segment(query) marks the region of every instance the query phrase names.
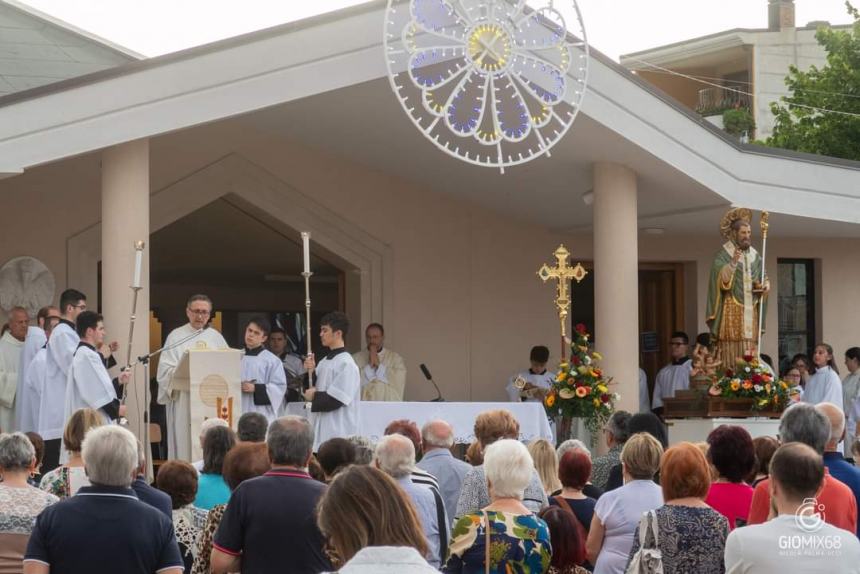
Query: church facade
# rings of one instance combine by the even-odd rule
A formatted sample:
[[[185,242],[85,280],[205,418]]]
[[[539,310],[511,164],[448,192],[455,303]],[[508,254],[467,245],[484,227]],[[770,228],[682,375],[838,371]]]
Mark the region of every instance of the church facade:
[[[180,314],[191,292],[209,292],[218,308],[239,317],[252,311],[303,308],[298,232],[311,231],[318,275],[311,294],[319,308],[343,308],[355,321],[348,345],[360,349],[364,324],[384,323],[387,343],[408,361],[407,400],[428,400],[436,395],[419,374],[418,364],[427,363],[447,400],[504,400],[507,377],[527,364],[529,348],[542,343],[560,356],[552,289],[535,275],[561,242],[591,271],[586,283],[573,286],[573,316],[594,330],[606,373],[614,377],[623,408],[636,410],[639,362],[661,362],[672,329],[704,332],[708,273],[720,244],[719,219],[732,205],[771,212],[766,264],[773,286],[764,349],[771,356],[826,340],[840,354],[859,343],[860,308],[855,301],[860,274],[860,163],[741,145],[600,54],[592,53],[589,89],[579,118],[551,155],[504,173],[457,162],[441,153],[414,130],[390,90],[383,60],[381,25],[385,2],[381,1],[157,58],[133,63],[0,98],[0,264],[24,254],[42,261],[54,276],[57,294],[66,286],[81,289],[100,304],[108,329],[124,350],[130,312],[135,240],[147,240],[138,310],[151,309],[163,323]],[[136,322],[135,354],[149,349],[149,324]],[[639,361],[642,344],[654,352]],[[761,246],[755,216],[754,245]]]

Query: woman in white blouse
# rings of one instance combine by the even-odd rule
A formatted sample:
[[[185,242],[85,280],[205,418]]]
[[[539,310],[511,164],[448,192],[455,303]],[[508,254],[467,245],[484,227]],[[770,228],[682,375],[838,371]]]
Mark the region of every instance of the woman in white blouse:
[[[816,345],[812,359],[816,370],[806,385],[802,400],[807,403],[816,404],[824,402],[833,403],[841,409],[843,408],[843,401],[842,384],[838,374],[838,369],[834,361],[832,347],[824,343]]]
[[[845,351],[845,365],[848,371],[842,382],[843,396],[843,405],[845,413],[848,418],[845,441],[847,449],[852,447],[856,434],[856,425],[858,421],[857,415],[860,410],[860,405],[858,405],[858,398],[860,398],[860,347],[852,347]]]

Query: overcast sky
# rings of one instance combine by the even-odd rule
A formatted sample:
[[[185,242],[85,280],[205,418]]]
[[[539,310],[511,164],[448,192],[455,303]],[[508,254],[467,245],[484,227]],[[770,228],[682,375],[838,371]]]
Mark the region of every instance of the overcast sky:
[[[18,0],[37,9],[147,56],[155,56],[361,3],[359,0]],[[737,27],[763,28],[767,26],[767,0],[579,0],[590,44],[616,60],[619,55]],[[851,23],[842,0],[796,0],[797,25],[801,26],[812,20],[827,20],[834,24]],[[560,6],[573,0],[555,0]]]

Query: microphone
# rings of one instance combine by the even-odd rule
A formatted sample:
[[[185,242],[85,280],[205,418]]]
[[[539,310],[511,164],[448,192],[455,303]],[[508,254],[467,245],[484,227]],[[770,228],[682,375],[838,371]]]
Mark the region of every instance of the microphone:
[[[431,400],[431,402],[444,402],[441,392],[438,386],[433,379],[431,374],[429,370],[425,364],[420,364],[419,367],[422,372],[424,376],[428,381],[432,383],[437,393],[437,398]]]

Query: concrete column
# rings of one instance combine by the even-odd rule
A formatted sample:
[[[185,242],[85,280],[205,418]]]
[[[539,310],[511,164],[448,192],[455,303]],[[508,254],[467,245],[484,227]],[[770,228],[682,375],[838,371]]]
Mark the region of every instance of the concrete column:
[[[142,288],[138,294],[133,341],[132,359],[149,351],[149,258],[150,182],[149,141],[145,139],[111,147],[102,153],[102,226],[101,309],[105,319],[106,341],[119,341],[119,350],[115,355],[120,365],[127,360],[130,317],[132,313],[132,285],[135,263],[135,242],[145,241],[141,279]],[[149,388],[144,376],[143,368],[139,366],[135,371],[127,393],[129,429],[147,446],[148,442],[148,429],[143,417],[148,403]],[[89,294],[91,299],[95,301],[95,294]]]
[[[614,379],[615,389],[622,397],[616,408],[634,413],[638,411],[638,318],[638,251],[637,186],[636,173],[627,167],[610,163],[597,163],[594,167],[594,275],[595,285],[596,348],[603,355],[602,370]]]

